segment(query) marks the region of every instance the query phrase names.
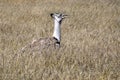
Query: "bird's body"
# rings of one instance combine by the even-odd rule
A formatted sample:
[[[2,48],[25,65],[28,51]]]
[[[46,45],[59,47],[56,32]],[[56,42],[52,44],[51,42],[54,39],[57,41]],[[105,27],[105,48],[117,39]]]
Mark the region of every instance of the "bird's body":
[[[58,40],[53,37],[48,37],[44,38],[41,38],[37,40],[34,41],[23,48],[23,50],[27,49],[31,49],[33,51],[41,51],[46,48],[46,49],[51,47],[52,48],[59,48],[59,45]]]

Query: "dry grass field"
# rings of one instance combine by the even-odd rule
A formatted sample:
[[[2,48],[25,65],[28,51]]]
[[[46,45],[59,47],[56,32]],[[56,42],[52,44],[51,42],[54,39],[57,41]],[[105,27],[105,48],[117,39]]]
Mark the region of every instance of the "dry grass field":
[[[120,0],[0,0],[0,80],[120,80]],[[33,39],[38,39],[42,37],[52,36],[53,30],[53,21],[49,14],[53,12],[61,12],[70,16],[64,20],[61,27],[62,31],[62,37],[61,48],[58,50],[44,50],[41,54],[37,51],[33,52],[28,51],[24,53],[21,52],[21,48],[28,44],[32,42]]]

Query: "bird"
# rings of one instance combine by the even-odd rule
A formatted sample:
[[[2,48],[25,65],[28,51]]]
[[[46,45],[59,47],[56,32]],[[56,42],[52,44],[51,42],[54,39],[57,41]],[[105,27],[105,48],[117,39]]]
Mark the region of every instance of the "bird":
[[[55,48],[53,49],[60,48],[61,36],[61,24],[63,20],[64,19],[69,15],[66,15],[62,13],[50,13],[50,16],[53,18],[54,22],[54,26],[53,35],[50,37],[44,37],[40,38],[37,40],[33,40],[32,43],[29,44],[22,48],[23,53],[26,49],[29,49],[33,51],[42,51],[44,49]]]

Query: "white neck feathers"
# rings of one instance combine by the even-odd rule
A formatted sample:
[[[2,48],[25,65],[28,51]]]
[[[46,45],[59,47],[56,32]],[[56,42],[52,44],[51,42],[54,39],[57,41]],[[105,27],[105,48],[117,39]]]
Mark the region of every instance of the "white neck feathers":
[[[60,24],[61,26],[60,22],[59,22],[56,20],[54,20],[54,30],[53,37],[55,37],[58,41],[59,43],[61,39],[61,33]]]

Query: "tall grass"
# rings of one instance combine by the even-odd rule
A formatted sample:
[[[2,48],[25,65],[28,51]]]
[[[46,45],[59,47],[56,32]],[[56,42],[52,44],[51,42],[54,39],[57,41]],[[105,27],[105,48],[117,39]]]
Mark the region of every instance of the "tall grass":
[[[120,80],[120,0],[58,0],[20,0],[0,0],[0,80]],[[34,39],[39,39],[40,37],[44,37],[51,36],[53,31],[53,21],[49,15],[52,12],[61,12],[70,16],[64,20],[62,26],[61,25],[62,31],[62,37],[61,48],[58,50],[45,50],[41,53],[37,52],[38,51],[32,52],[28,51],[24,53],[20,52],[21,48],[28,44]]]

